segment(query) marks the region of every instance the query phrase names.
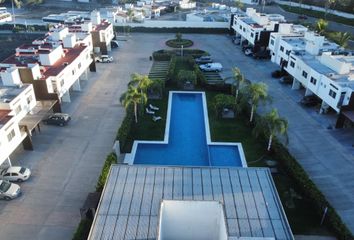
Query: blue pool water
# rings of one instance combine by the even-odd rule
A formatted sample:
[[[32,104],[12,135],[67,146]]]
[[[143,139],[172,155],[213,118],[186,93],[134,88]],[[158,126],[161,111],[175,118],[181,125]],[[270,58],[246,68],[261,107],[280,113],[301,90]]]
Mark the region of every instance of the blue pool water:
[[[170,127],[168,139],[168,144],[144,143],[138,143],[134,160],[134,164],[174,165],[193,166],[242,166],[238,146],[232,145],[207,145],[204,119],[203,104],[203,95],[200,93],[172,93],[172,106],[170,120]]]

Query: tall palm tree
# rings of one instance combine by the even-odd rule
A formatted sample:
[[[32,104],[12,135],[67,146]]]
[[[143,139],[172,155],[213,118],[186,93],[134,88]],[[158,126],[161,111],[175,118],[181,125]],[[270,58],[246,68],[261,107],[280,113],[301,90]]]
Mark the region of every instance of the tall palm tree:
[[[126,92],[120,96],[120,101],[126,109],[132,104],[134,105],[134,109],[135,123],[138,123],[138,104],[142,102],[143,100],[144,104],[145,104],[147,100],[146,94],[144,93],[139,92],[138,89],[132,86],[129,86],[127,92]]]
[[[268,89],[267,85],[263,83],[253,83],[249,85],[248,85],[243,88],[242,87],[243,94],[242,94],[245,99],[251,106],[251,112],[249,121],[252,122],[254,117],[254,113],[256,110],[260,102],[264,102],[270,99],[268,95],[267,89]]]
[[[137,88],[137,89],[140,93],[142,97],[141,102],[142,107],[145,104],[144,102],[143,95],[147,96],[147,90],[149,86],[150,86],[152,82],[148,77],[147,75],[142,75],[135,73],[134,72],[131,76],[132,80],[128,83],[128,86],[131,86]],[[144,108],[140,108],[142,109]]]
[[[239,68],[235,67],[232,68],[233,77],[235,81],[235,103],[237,103],[238,99],[239,91],[241,87],[242,87],[245,82],[245,80],[244,76],[241,72]]]
[[[351,37],[349,33],[347,32],[340,32],[336,33],[338,34],[338,43],[341,47],[346,48]]]
[[[268,135],[268,145],[267,150],[270,151],[272,143],[274,136],[278,134],[287,136],[288,123],[286,119],[282,118],[278,115],[278,111],[276,109],[272,109],[271,111],[257,121],[254,130],[253,128],[253,132],[258,138],[258,135],[263,134],[266,136]]]
[[[323,19],[319,19],[316,23],[316,30],[317,30],[319,34],[323,34],[325,31],[328,25],[328,22],[327,21]]]

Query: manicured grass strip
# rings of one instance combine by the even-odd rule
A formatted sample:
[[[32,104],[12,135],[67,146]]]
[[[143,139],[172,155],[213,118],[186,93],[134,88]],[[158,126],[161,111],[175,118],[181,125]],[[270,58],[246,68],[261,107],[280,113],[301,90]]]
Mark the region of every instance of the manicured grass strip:
[[[285,5],[280,5],[282,4],[278,5],[286,11],[298,14],[305,15],[312,17],[319,18],[325,18],[325,13],[323,12],[307,9],[302,8],[298,7],[292,7]],[[354,19],[350,19],[348,18],[342,17],[328,13],[327,16],[327,20],[335,22],[340,23],[347,25],[354,26]]]

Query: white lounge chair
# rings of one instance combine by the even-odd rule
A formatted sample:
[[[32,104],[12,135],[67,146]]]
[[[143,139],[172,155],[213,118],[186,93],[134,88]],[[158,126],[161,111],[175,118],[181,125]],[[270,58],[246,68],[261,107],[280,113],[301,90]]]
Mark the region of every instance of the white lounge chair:
[[[155,110],[155,111],[159,110],[159,108],[155,106],[154,106],[151,104],[149,104],[150,109]]]
[[[152,111],[148,108],[146,108],[146,113],[149,114],[154,115],[155,113],[156,112]]]
[[[152,119],[155,123],[156,122],[162,119],[160,116],[153,116]]]

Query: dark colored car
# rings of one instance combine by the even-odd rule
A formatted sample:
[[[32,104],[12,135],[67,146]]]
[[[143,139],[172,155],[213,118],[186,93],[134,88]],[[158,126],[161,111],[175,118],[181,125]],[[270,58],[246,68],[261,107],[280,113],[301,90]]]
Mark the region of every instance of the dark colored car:
[[[288,74],[287,73],[287,72],[283,70],[276,70],[272,72],[271,75],[273,78],[280,78]]]
[[[270,53],[270,51],[268,50],[264,50],[266,51],[260,51],[253,54],[253,57],[256,59],[269,59],[271,58]]]
[[[298,18],[300,20],[305,20],[309,18],[305,15],[299,15]]]
[[[321,101],[317,96],[313,95],[307,95],[309,96],[304,96],[300,101],[300,102],[302,105],[310,107],[311,106],[315,106],[319,104],[320,104]]]
[[[43,119],[43,123],[45,124],[54,125],[63,126],[67,125],[71,118],[69,114],[61,113],[54,113],[50,115],[45,119]]]
[[[211,57],[209,56],[202,56],[200,57],[195,59],[195,61],[197,64],[201,64],[212,63],[213,61]]]
[[[292,84],[293,82],[293,77],[289,75],[287,75],[282,77],[279,79],[279,81],[280,83],[285,84]]]

